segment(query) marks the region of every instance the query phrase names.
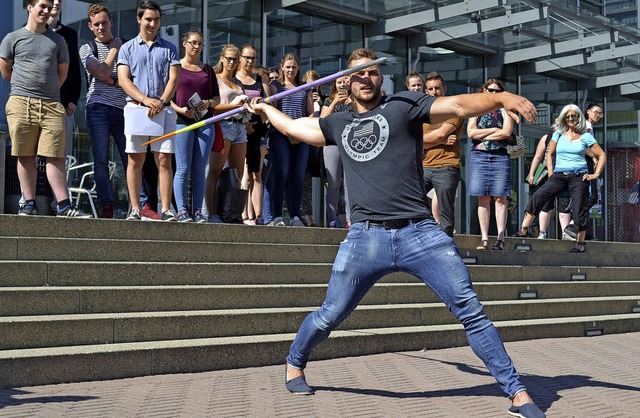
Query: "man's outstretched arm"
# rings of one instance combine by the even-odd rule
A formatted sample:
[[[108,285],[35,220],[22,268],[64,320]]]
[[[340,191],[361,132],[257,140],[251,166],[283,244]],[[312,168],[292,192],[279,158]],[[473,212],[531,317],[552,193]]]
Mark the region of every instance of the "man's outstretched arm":
[[[507,92],[499,93],[477,93],[440,97],[436,99],[431,108],[430,115],[430,123],[434,124],[443,122],[448,119],[455,116],[463,118],[468,118],[482,115],[501,108],[505,108],[513,120],[519,123],[520,119],[517,113],[521,114],[530,123],[535,122],[537,115],[537,111],[534,105],[526,98]]]
[[[286,136],[315,146],[325,146],[326,142],[322,132],[319,126],[319,118],[314,118],[304,117],[297,119],[293,119],[276,108],[266,103],[258,103],[259,98],[254,98],[247,106],[249,112],[255,114],[264,115],[277,130]]]

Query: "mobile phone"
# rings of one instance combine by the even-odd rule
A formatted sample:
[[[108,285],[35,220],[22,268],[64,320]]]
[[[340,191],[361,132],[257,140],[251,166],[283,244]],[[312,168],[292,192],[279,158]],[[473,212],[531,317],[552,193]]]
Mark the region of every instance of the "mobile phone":
[[[347,87],[345,86],[341,86],[343,87],[339,87],[338,90],[339,93],[347,93]]]

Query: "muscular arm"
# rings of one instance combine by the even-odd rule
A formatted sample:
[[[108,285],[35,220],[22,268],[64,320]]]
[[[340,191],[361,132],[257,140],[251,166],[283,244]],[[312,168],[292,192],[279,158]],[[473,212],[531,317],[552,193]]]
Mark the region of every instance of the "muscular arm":
[[[307,117],[299,118],[294,120],[274,107],[265,103],[258,103],[257,97],[247,106],[249,111],[254,114],[265,115],[276,129],[286,136],[295,140],[307,143],[316,146],[323,146],[327,144],[319,125],[319,118],[313,118]]]
[[[447,144],[450,136],[454,136],[454,140],[457,139],[453,134],[456,130],[456,126],[451,123],[442,123],[438,129],[432,130],[426,130],[427,127],[423,125],[423,148],[428,149],[441,144]]]
[[[8,82],[12,81],[11,80],[12,72],[13,60],[5,58],[0,58],[0,71],[2,74],[3,79]]]
[[[537,112],[534,105],[530,101],[523,97],[506,92],[500,93],[480,93],[466,94],[451,96],[438,97],[432,105],[430,113],[430,122],[435,124],[443,122],[448,119],[454,117],[469,118],[485,114],[491,111],[501,108],[505,108],[511,118],[519,123],[520,119],[516,113],[520,113],[528,122],[534,122],[537,117]]]

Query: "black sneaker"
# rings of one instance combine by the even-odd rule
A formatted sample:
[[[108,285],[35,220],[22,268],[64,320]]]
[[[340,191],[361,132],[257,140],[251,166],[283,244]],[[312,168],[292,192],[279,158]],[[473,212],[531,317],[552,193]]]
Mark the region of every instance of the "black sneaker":
[[[178,220],[176,218],[176,217],[175,213],[171,210],[166,210],[168,211],[164,211],[161,216],[161,221],[165,221],[170,222]]]
[[[73,205],[68,205],[66,208],[62,209],[58,209],[57,216],[62,217],[88,218],[93,218],[93,215],[85,213]]]
[[[36,215],[37,213],[37,208],[35,204],[28,203],[24,202],[26,203],[21,203],[19,206],[18,215],[25,216]]]

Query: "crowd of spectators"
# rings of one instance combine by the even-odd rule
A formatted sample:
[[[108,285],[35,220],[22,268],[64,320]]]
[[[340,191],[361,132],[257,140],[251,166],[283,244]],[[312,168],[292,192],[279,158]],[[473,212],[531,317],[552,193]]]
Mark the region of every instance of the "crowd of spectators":
[[[214,66],[201,62],[201,54],[206,45],[202,33],[192,30],[182,35],[182,58],[177,47],[158,35],[162,14],[158,3],[141,0],[136,11],[140,34],[126,42],[112,34],[113,20],[107,8],[99,3],[89,6],[88,25],[96,38],[78,49],[76,32],[60,23],[61,0],[29,0],[27,25],[3,39],[0,59],[4,79],[11,81],[11,97],[7,106],[14,155],[18,157],[18,174],[23,194],[19,215],[37,214],[33,186],[35,155],[47,158],[47,173],[60,216],[90,217],[72,204],[65,189],[64,156],[70,154],[73,117],[80,94],[80,68],[84,69],[87,82],[86,120],[91,140],[97,195],[101,218],[114,218],[114,200],[108,165],[110,138],[114,141],[126,173],[129,207],[127,219],[220,223],[218,181],[225,166],[233,171],[246,191],[242,221],[252,225],[296,226],[315,225],[310,202],[311,176],[322,177],[326,191],[326,226],[349,228],[351,210],[341,162],[336,145],[318,148],[284,135],[263,117],[243,111],[216,122],[188,129],[198,122],[247,105],[253,99],[295,90],[272,104],[293,119],[304,117],[324,118],[336,112],[353,111],[347,77],[336,78],[327,97],[317,88],[298,88],[321,77],[312,69],[301,75],[299,59],[292,53],[285,54],[276,68],[259,67],[257,51],[251,44],[223,46]],[[511,166],[507,149],[514,132],[514,123],[503,108],[468,120],[456,118],[437,124],[423,124],[423,166],[425,187],[435,219],[450,237],[454,232],[454,203],[461,175],[462,133],[466,121],[466,134],[470,140],[468,194],[478,198],[477,216],[481,232],[480,250],[503,250],[509,206]],[[592,125],[602,117],[602,108],[592,103],[584,116],[576,106],[568,116],[565,108],[550,133],[539,142],[527,181],[541,189],[545,181],[535,176],[538,164],[544,166],[549,178],[554,174],[556,142],[561,152],[561,138],[567,131],[576,132],[573,139],[586,138],[577,153],[588,153],[587,166],[574,169],[586,186],[573,190],[568,180],[562,188],[558,182],[551,192],[534,194],[519,234],[525,235],[534,216],[540,215],[540,238],[545,238],[555,196],[560,196],[561,228],[570,230],[571,212],[578,229],[573,234],[583,250],[586,212],[597,194],[594,182],[602,171],[605,155],[592,138]],[[437,97],[446,95],[447,87],[441,75],[433,71],[425,77],[413,70],[405,79],[406,89]],[[488,79],[479,92],[498,95],[506,89],[499,79]],[[498,237],[493,245],[488,242],[492,198]],[[38,65],[23,58],[31,52],[52,57]],[[30,51],[13,50],[25,38],[37,45]],[[567,116],[578,118],[578,131],[565,127]],[[22,123],[14,116],[19,113],[36,114]],[[344,202],[344,217],[339,216],[340,202]],[[48,42],[41,42],[36,34],[44,34]],[[35,84],[29,74],[38,75]]]

